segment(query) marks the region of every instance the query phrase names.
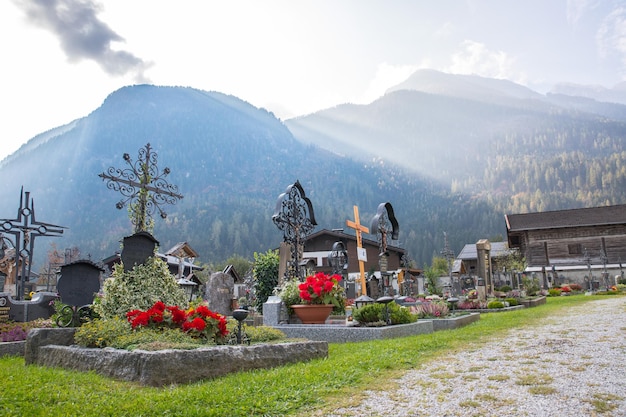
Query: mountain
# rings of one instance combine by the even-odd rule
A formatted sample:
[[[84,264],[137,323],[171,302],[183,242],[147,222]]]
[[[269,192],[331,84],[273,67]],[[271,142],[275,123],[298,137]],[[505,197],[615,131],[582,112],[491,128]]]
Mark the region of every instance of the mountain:
[[[21,187],[30,192],[36,206],[37,220],[68,227],[62,238],[39,238],[35,254],[42,257],[52,242],[60,248],[76,246],[97,261],[119,249],[119,241],[133,232],[125,209],[116,211],[115,205],[122,197],[97,176],[111,167],[125,169],[124,153],[136,161],[139,150],[149,143],[157,154],[159,169],[169,168],[168,183],[177,185],[184,198],[175,205],[165,207],[168,219],[155,218],[155,236],[164,250],[184,240],[200,253],[199,262],[219,263],[235,253],[251,259],[253,254],[277,247],[283,236],[271,220],[278,195],[298,179],[313,204],[319,229],[345,228],[345,221],[353,217],[353,206],[358,205],[362,223],[367,225],[381,202],[391,202],[400,225],[400,241],[390,243],[404,248],[421,267],[444,249],[444,231],[455,254],[468,242],[505,236],[504,214],[626,203],[626,106],[563,94],[542,95],[508,81],[421,71],[368,105],[347,104],[282,122],[269,112],[231,96],[189,88],[142,85],[125,87],[110,94],[101,106],[83,118],[38,135],[0,163],[0,218],[15,219]]]
[[[270,113],[231,96],[188,88],[139,85],[123,88],[110,94],[100,107],[87,116],[37,136],[0,163],[0,218],[15,219],[22,185],[35,201],[37,220],[67,227],[62,238],[38,238],[36,250],[40,263],[51,242],[60,248],[77,246],[83,255],[98,260],[119,250],[119,240],[133,233],[126,211],[114,208],[122,195],[108,188],[98,175],[111,167],[122,169],[130,168],[123,159],[125,152],[136,161],[139,149],[149,143],[157,155],[159,169],[170,168],[167,182],[177,186],[184,198],[175,205],[163,207],[168,214],[166,221],[156,217],[154,234],[164,250],[181,241],[186,241],[200,253],[200,262],[221,262],[235,253],[252,259],[252,253],[278,247],[283,236],[271,219],[278,195],[298,179],[313,204],[319,228],[341,228],[353,215],[353,205],[358,205],[363,223],[367,224],[381,202],[391,202],[400,221],[401,241],[394,243],[406,248],[421,266],[443,247],[443,230],[451,229],[448,236],[458,238],[459,245],[484,237],[484,233],[503,234],[502,214],[496,214],[480,201],[473,202],[471,210],[457,195],[451,198],[441,193],[436,183],[406,172],[390,164],[366,164],[296,140],[286,126]],[[480,222],[480,228],[468,229],[465,224]]]
[[[581,85],[570,83],[560,83],[554,86],[550,91],[551,94],[564,95],[566,96],[586,98],[602,102],[625,104],[626,106],[626,82],[620,82],[610,89],[602,86],[597,86]]]
[[[382,97],[368,105],[342,105],[285,122],[297,139],[332,151],[338,154],[352,155],[365,161],[374,156],[381,160],[395,163],[410,171],[435,180],[451,194],[459,192],[485,201],[498,212],[521,212],[626,203],[626,171],[624,167],[626,132],[626,106],[560,94],[542,95],[508,81],[422,70],[417,72],[404,82],[392,88]]]

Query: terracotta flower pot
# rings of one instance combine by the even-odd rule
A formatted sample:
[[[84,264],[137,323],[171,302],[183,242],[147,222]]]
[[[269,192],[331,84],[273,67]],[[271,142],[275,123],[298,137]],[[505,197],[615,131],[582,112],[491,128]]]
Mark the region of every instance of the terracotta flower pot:
[[[310,305],[292,305],[291,308],[293,308],[295,315],[300,319],[303,324],[325,324],[326,320],[330,315],[333,309],[333,304],[312,304]]]

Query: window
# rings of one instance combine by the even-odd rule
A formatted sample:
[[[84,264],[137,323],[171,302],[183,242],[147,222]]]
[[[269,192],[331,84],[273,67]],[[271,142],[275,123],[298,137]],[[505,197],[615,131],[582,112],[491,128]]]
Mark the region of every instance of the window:
[[[581,244],[569,244],[568,247],[568,253],[571,255],[582,255],[582,248]]]

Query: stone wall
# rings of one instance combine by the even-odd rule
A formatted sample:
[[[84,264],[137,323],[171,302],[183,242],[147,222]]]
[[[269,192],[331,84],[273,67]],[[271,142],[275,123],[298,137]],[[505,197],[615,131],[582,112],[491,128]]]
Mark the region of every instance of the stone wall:
[[[25,363],[83,371],[93,371],[104,376],[151,386],[162,386],[192,382],[213,378],[234,372],[275,367],[298,362],[328,357],[328,343],[320,341],[230,346],[209,346],[192,350],[130,351],[109,348],[101,349],[92,349],[73,346],[73,337],[75,329],[33,329],[28,335],[25,352]]]

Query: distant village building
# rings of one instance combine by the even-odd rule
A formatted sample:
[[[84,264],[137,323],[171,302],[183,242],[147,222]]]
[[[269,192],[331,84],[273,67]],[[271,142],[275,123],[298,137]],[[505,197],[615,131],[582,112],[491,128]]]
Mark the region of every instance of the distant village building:
[[[494,287],[497,288],[506,285],[515,288],[514,282],[515,278],[514,273],[523,271],[507,271],[502,261],[504,258],[508,257],[511,252],[507,242],[490,242],[490,259],[492,279]],[[477,243],[465,245],[457,257],[452,272],[457,274],[464,287],[470,287],[471,283],[466,278],[473,280],[478,274],[478,256]]]
[[[179,279],[187,279],[199,285],[203,283],[195,276],[194,272],[203,270],[203,268],[192,263],[198,256],[197,252],[186,242],[179,242],[167,251],[163,253],[158,252],[154,255],[163,260],[167,263],[170,273]],[[109,274],[110,274],[115,264],[121,263],[121,253],[117,252],[115,254],[101,261]]]
[[[528,265],[526,272],[538,275],[541,279],[544,286],[573,282],[589,287],[589,279],[594,289],[616,284],[616,278],[624,277],[623,264],[626,260],[626,205],[609,206],[519,214],[509,214],[505,216],[509,248],[517,248],[525,258]]]
[[[348,265],[346,273],[349,282],[358,282],[360,278],[360,270],[357,255],[357,247],[356,236],[339,231],[324,229],[308,236],[304,244],[303,259],[303,265],[308,268],[308,273],[322,272],[330,274],[332,269],[328,260],[328,256],[335,242],[342,242],[348,255]],[[398,283],[408,279],[414,280],[422,271],[418,269],[407,269],[403,264],[403,258],[406,254],[406,249],[387,245],[387,271],[391,274],[392,284],[397,293],[401,293]],[[379,265],[379,243],[374,240],[363,238],[362,245],[367,256],[364,268],[367,280],[382,279]]]

